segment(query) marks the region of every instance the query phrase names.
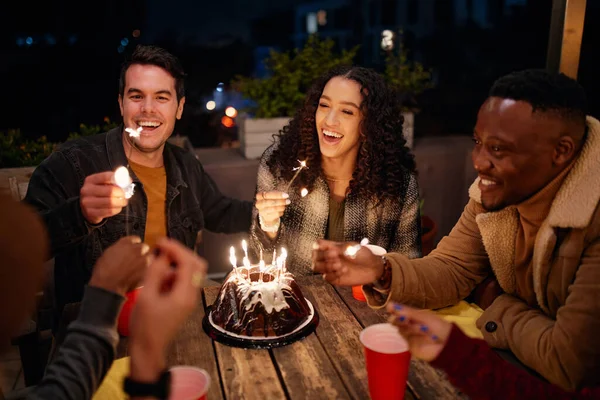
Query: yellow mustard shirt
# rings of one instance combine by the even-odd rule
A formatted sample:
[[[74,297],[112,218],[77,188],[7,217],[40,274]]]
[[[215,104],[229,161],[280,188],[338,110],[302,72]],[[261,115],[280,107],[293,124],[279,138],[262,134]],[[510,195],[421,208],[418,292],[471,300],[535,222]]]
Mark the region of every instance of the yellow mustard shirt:
[[[166,171],[164,167],[153,168],[134,163],[129,161],[130,167],[143,185],[143,189],[146,195],[148,204],[144,237],[144,242],[152,248],[158,239],[167,235],[166,216]]]

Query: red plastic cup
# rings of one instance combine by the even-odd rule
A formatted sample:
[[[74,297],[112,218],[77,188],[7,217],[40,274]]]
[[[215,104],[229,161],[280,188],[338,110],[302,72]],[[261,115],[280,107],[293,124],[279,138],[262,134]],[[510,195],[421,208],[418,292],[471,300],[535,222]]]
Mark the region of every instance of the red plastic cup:
[[[131,314],[136,303],[140,291],[143,286],[141,286],[127,293],[126,294],[126,299],[124,303],[121,311],[118,318],[118,331],[121,336],[129,336],[130,330],[130,320]]]
[[[361,301],[365,302],[366,298],[362,290],[362,285],[352,286],[352,294],[355,299]],[[364,247],[367,247],[373,254],[381,256],[382,255],[386,254],[387,252],[383,247],[375,245],[368,244]]]
[[[404,399],[411,356],[407,342],[400,334],[397,328],[387,322],[366,327],[360,334],[360,340],[364,348],[369,390],[372,400]]]
[[[171,384],[169,400],[206,400],[207,394],[211,381],[210,376],[205,370],[190,366],[178,366],[170,368],[171,376]]]

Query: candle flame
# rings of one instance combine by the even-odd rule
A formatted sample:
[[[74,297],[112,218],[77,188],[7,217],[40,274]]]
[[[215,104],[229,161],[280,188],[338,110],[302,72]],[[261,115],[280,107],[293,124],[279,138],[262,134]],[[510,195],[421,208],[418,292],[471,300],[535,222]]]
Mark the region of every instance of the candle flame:
[[[132,182],[127,168],[123,166],[116,168],[114,175],[114,181],[116,185],[123,189],[126,189]]]
[[[245,251],[243,252],[247,252],[247,244],[246,240],[242,240],[242,249]]]
[[[363,238],[360,243],[361,246],[364,246],[368,244],[369,242],[368,238]]]
[[[302,188],[301,191],[301,197],[305,197],[308,193],[308,189],[306,188]]]
[[[304,160],[302,161],[300,161],[300,163],[302,167],[306,167],[306,161]]]
[[[233,246],[231,246],[230,249],[230,255],[229,259],[231,264],[232,264],[233,268],[236,268],[237,266],[237,261],[235,253],[235,250]]]

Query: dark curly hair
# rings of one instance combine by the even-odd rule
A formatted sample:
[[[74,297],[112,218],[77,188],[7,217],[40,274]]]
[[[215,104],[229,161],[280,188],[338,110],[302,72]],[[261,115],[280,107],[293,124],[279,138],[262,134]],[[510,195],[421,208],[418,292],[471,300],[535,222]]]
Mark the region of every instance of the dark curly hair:
[[[130,59],[122,65],[119,80],[119,95],[124,96],[125,83],[126,73],[129,67],[136,64],[157,66],[167,71],[175,80],[176,95],[178,103],[185,94],[184,82],[186,75],[182,66],[178,58],[164,49],[156,46],[146,45],[138,45],[135,49]]]
[[[308,168],[303,170],[294,182],[294,186],[312,188],[318,176],[322,175],[321,156],[318,135],[316,128],[315,115],[325,85],[334,77],[342,77],[356,82],[360,85],[363,100],[360,106],[363,118],[360,124],[361,144],[357,158],[357,164],[349,188],[351,194],[379,200],[386,198],[398,199],[403,197],[407,189],[409,172],[416,173],[416,167],[413,155],[406,146],[406,142],[403,136],[403,119],[399,94],[387,85],[380,74],[370,69],[352,66],[340,66],[331,70],[315,82],[306,95],[303,107],[298,110],[293,118],[275,137],[279,143],[266,162],[271,172],[277,177],[284,180],[291,180],[294,173],[293,168],[298,167],[298,160],[306,160]]]
[[[489,92],[489,96],[513,99],[519,101],[524,101],[532,105],[533,112],[554,112],[561,117],[584,126],[587,113],[587,97],[584,89],[577,81],[561,73],[550,73],[542,69],[529,69],[510,73],[496,80]]]

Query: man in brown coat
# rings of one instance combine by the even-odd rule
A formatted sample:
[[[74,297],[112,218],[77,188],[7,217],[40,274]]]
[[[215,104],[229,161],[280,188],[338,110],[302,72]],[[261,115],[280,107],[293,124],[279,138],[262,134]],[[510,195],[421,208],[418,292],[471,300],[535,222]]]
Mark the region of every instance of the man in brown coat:
[[[320,241],[313,254],[313,268],[334,285],[362,285],[370,306],[378,309],[391,300],[425,308],[439,308],[453,304],[466,297],[486,278],[494,277],[502,289],[477,322],[486,341],[493,347],[510,350],[525,364],[534,369],[551,382],[568,389],[600,385],[600,122],[586,115],[586,98],[583,89],[573,79],[539,70],[528,70],[510,74],[497,80],[479,111],[474,132],[473,162],[479,176],[469,190],[470,199],[455,227],[428,257],[410,260],[393,252],[382,259],[363,249],[353,258],[344,256],[345,244]]]

